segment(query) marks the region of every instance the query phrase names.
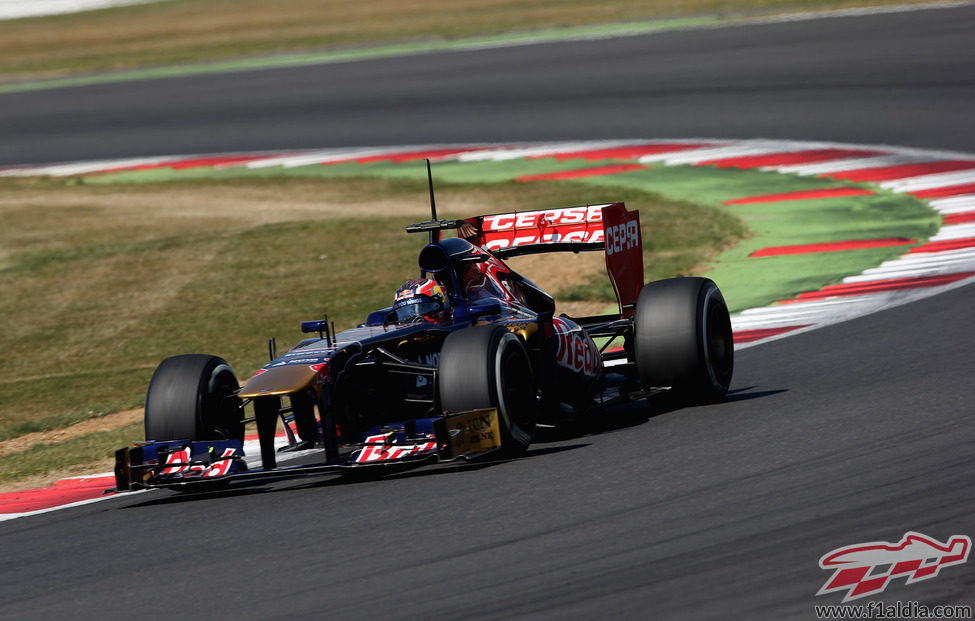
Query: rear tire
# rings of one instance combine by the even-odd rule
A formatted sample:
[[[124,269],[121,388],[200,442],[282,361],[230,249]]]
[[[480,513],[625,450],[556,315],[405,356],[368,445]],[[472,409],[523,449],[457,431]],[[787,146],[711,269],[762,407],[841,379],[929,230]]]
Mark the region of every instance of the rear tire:
[[[500,325],[485,325],[463,329],[452,333],[447,337],[441,350],[438,374],[438,387],[441,404],[445,410],[455,412],[494,407],[498,410],[502,453],[511,456],[525,453],[535,433],[537,410],[535,381],[527,351],[519,338]]]
[[[154,441],[244,439],[244,428],[241,401],[233,394],[239,389],[239,383],[231,368],[221,357],[197,354],[188,354],[165,359],[156,369],[150,382],[146,398],[145,415],[145,439]]]
[[[734,345],[729,313],[723,297],[714,282],[705,278],[673,278],[649,283],[643,287],[637,301],[635,323],[635,359],[641,383],[646,387],[670,386],[673,393],[683,400],[698,403],[711,403],[723,400],[731,381],[733,370]]]

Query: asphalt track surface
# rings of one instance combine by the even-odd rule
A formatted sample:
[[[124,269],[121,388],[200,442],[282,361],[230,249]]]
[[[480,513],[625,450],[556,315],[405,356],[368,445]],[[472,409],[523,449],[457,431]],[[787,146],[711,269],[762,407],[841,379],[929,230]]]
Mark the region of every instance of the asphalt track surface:
[[[932,298],[738,352],[732,398],[722,405],[677,409],[660,402],[593,420],[566,436],[543,438],[524,459],[478,467],[428,469],[376,481],[340,482],[323,476],[195,497],[156,491],[0,524],[0,618],[126,617],[149,610],[148,618],[182,616],[227,618],[364,617],[519,618],[814,618],[813,605],[839,603],[840,596],[814,596],[830,574],[817,567],[819,558],[837,547],[875,541],[897,542],[908,529],[942,540],[973,532],[975,509],[971,388],[975,287],[969,285]],[[972,150],[975,6],[957,9],[686,32],[615,40],[394,59],[388,61],[0,96],[4,164],[137,154],[313,146],[612,137],[762,136],[868,142]],[[948,568],[932,580],[912,585],[896,579],[877,600],[975,604],[975,571],[965,565]]]

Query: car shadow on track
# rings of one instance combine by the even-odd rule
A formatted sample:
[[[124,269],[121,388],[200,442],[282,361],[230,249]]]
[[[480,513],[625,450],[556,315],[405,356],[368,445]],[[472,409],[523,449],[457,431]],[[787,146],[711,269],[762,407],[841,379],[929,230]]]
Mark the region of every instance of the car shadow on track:
[[[723,403],[694,405],[665,392],[651,397],[644,401],[626,403],[603,410],[597,410],[561,424],[554,428],[539,428],[532,445],[569,441],[589,435],[596,435],[625,430],[644,424],[656,417],[678,411],[691,409],[697,407],[719,407],[723,404],[767,397],[789,391],[781,389],[758,391],[754,385],[729,391]]]
[[[223,488],[197,491],[169,491],[166,495],[122,507],[128,509],[206,500],[292,491],[302,489],[325,488],[335,486],[373,483],[381,481],[433,476],[485,469],[508,463],[588,447],[588,442],[560,446],[540,447],[533,446],[524,456],[513,458],[487,458],[471,461],[450,462],[398,470],[392,468],[381,471],[355,470],[338,475],[332,474],[307,475],[297,478],[293,475],[283,475],[251,482],[241,481],[229,484]],[[273,485],[283,482],[287,485]]]
[[[280,476],[251,482],[239,481],[222,488],[197,491],[174,492],[123,507],[132,508],[281,492],[303,489],[374,483],[381,480],[392,480],[443,475],[484,469],[529,458],[541,458],[545,456],[588,447],[590,443],[579,440],[588,435],[600,435],[624,430],[644,424],[658,416],[695,407],[664,393],[652,397],[646,401],[627,403],[594,413],[584,415],[553,428],[539,428],[531,447],[524,456],[511,459],[487,459],[434,464],[402,470],[388,469],[381,471],[353,471],[341,474],[311,474],[299,478],[284,473]],[[787,392],[788,389],[758,390],[754,385],[729,391],[724,403],[753,400]],[[722,407],[720,403],[703,407]]]
[[[494,467],[508,463],[520,461],[587,447],[589,443],[577,443],[577,444],[547,447],[538,447],[534,445],[522,456],[511,458],[488,458],[476,461],[441,464],[379,477],[383,479],[404,479],[408,478],[432,476],[477,470]],[[349,482],[354,482],[356,477],[350,477]]]

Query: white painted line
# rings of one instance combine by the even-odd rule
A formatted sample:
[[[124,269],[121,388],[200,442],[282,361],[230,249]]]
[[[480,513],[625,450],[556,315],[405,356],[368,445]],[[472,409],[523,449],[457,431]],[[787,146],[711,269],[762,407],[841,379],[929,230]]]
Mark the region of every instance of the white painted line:
[[[854,311],[858,306],[860,311],[848,313],[840,312],[826,321],[785,333],[746,343],[735,344],[735,349],[739,350],[805,333],[826,326],[857,318],[871,313],[893,308],[959,288],[975,284],[975,275],[943,286],[880,292],[859,296],[848,296],[833,298],[842,305],[839,309],[847,308]]]
[[[246,167],[252,169],[258,169],[274,167],[292,168],[302,166],[336,162],[357,157],[367,157],[381,154],[387,151],[378,149],[368,150],[364,149],[354,150],[330,150],[304,152],[267,158],[247,163]]]
[[[964,254],[956,254],[947,258],[944,253],[935,260],[893,262],[889,265],[865,270],[860,274],[846,277],[842,279],[842,283],[851,283],[870,282],[939,274],[970,271],[975,266],[971,249],[964,249]]]
[[[896,259],[883,262],[880,266],[864,270],[861,274],[844,277],[842,283],[854,283],[954,273],[960,272],[975,271],[975,245],[971,248],[965,248],[931,253],[921,252],[905,254]]]
[[[667,165],[696,164],[712,160],[724,159],[776,153],[790,149],[790,143],[758,141],[756,142],[747,142],[733,143],[711,148],[709,147],[672,153],[654,154],[641,157],[639,161],[644,163],[657,162],[662,162]]]
[[[28,512],[18,513],[0,513],[0,522],[18,518],[31,516],[94,503],[112,499],[124,498],[154,490],[138,490],[129,492],[111,494],[107,494],[94,498],[78,501],[71,503]]]
[[[511,145],[491,150],[475,151],[457,156],[457,160],[463,162],[490,161],[505,161],[522,158],[554,156],[559,154],[585,150],[591,150],[629,146],[646,143],[646,141],[628,140],[624,141],[614,140],[610,141],[572,142],[551,143],[540,145]]]
[[[268,157],[245,163],[244,166],[249,169],[257,169],[281,166],[297,158],[317,157],[325,159],[336,153],[336,150],[329,150],[306,151],[292,152]]]
[[[928,266],[906,266],[900,270],[887,270],[877,273],[866,273],[856,276],[844,278],[842,282],[851,284],[869,282],[944,275],[970,271],[975,271],[975,261],[968,259]]]
[[[950,225],[941,227],[937,233],[928,240],[932,242],[975,237],[975,223],[964,223],[966,224]]]
[[[732,325],[735,330],[767,329],[801,325],[809,326],[804,331],[817,327],[859,317],[877,310],[895,297],[895,292],[877,292],[856,296],[837,297],[807,302],[796,302],[780,306],[789,309],[780,314],[751,318],[747,321],[742,321],[740,316],[732,317]]]
[[[815,311],[821,309],[828,310],[828,307],[835,307],[838,303],[833,300],[811,300],[813,301],[799,302],[746,309],[735,317],[742,319],[767,317],[770,316],[781,316],[793,314],[800,314],[809,310]]]
[[[975,244],[973,247],[937,252],[919,252],[904,255],[896,259],[885,261],[879,266],[875,268],[869,268],[876,270],[890,268],[896,268],[900,266],[911,265],[932,265],[944,261],[953,261],[959,259],[963,259],[970,256],[975,256]]]
[[[937,211],[943,214],[966,213],[964,212],[975,211],[975,194],[965,194],[946,198],[932,199],[928,199],[929,205]]]
[[[858,307],[868,308],[875,304],[871,296],[851,296],[850,300],[837,298],[804,302],[796,302],[757,309],[750,309],[732,317],[732,324],[735,329],[755,329],[803,324],[820,323],[843,314],[851,315],[860,315]]]
[[[774,167],[768,167],[764,169],[784,173],[792,173],[806,176],[832,174],[872,168],[878,168],[903,164],[922,163],[938,159],[932,156],[900,154],[870,157],[838,159],[818,163],[789,165]]]
[[[975,169],[914,176],[879,183],[880,186],[893,191],[905,193],[971,183],[975,183]]]
[[[730,143],[723,147],[715,149],[709,153],[702,151],[693,152],[689,151],[677,155],[666,160],[667,164],[702,163],[711,160],[728,159],[742,157],[793,153],[816,150],[840,148],[849,149],[849,145],[827,142],[817,142],[757,139]],[[699,154],[703,156],[690,162],[681,161],[685,154],[689,156]],[[762,167],[762,169],[774,170],[774,167]]]
[[[156,164],[166,162],[176,162],[185,160],[192,156],[169,156],[167,157],[152,157],[117,159],[83,162],[73,162],[45,165],[14,167],[0,169],[0,176],[12,177],[17,176],[66,176],[104,171],[118,168]]]

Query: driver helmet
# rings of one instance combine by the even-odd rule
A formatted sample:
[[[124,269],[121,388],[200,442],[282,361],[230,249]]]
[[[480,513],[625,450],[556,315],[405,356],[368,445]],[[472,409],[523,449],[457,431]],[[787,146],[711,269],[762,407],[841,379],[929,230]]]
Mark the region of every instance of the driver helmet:
[[[397,323],[412,323],[424,320],[439,323],[447,318],[449,314],[449,301],[443,287],[434,280],[426,279],[414,279],[407,282],[398,289],[395,296],[392,312]]]

